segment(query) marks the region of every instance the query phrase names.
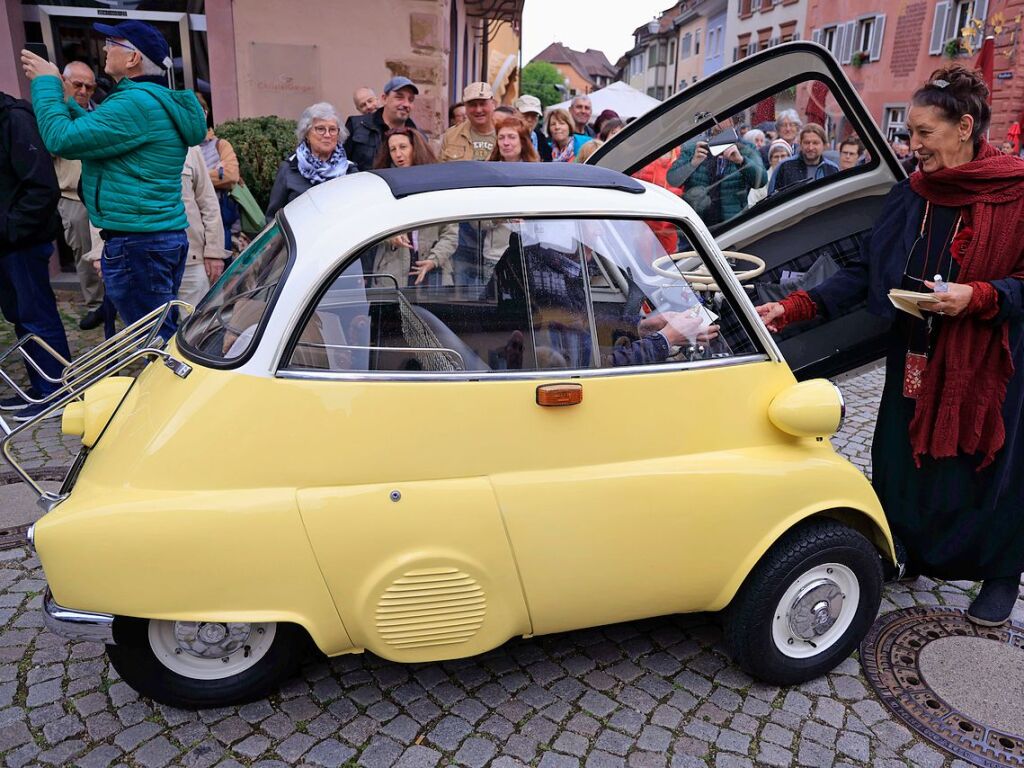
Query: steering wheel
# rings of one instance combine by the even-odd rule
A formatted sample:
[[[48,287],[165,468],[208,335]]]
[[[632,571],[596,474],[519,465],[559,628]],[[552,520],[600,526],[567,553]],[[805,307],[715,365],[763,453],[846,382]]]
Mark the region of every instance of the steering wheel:
[[[714,292],[719,289],[706,265],[697,252],[692,250],[673,254],[666,254],[655,259],[651,267],[660,275],[675,279],[684,278],[693,290]],[[765,260],[755,255],[734,251],[722,251],[723,256],[730,261],[743,262],[752,265],[752,268],[738,271],[734,269],[734,274],[741,283],[759,276],[766,270]]]

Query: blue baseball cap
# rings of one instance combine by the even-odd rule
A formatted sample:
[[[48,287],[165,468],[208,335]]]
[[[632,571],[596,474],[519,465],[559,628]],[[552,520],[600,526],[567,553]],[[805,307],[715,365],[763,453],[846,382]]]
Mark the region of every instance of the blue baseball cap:
[[[126,40],[154,63],[166,69],[170,68],[173,62],[170,57],[170,48],[165,38],[156,28],[144,22],[136,20],[128,20],[115,25],[97,23],[93,24],[94,29],[107,37]]]
[[[419,94],[419,91],[415,84],[407,77],[401,76],[396,76],[388,80],[383,89],[383,93],[386,94],[405,87],[411,88],[414,94]]]

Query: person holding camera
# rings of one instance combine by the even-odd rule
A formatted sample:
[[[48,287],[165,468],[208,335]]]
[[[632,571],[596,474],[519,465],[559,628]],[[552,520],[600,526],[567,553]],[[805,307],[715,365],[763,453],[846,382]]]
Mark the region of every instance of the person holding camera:
[[[666,176],[668,184],[684,188],[683,199],[691,205],[708,227],[733,218],[746,208],[750,190],[766,186],[767,176],[759,152],[755,146],[739,139],[719,152],[717,143],[712,151],[712,142],[726,130],[731,130],[731,121],[727,120],[718,124],[710,136],[685,143],[682,147],[678,158],[669,169]]]

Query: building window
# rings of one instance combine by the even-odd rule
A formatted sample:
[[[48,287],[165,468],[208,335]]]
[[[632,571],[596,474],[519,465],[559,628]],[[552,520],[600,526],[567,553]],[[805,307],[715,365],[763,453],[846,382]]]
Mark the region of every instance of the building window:
[[[785,43],[790,42],[796,39],[796,21],[787,22],[780,25],[779,40],[780,43]]]
[[[716,49],[715,36],[716,32],[714,29],[710,29],[708,36],[708,54],[713,57],[716,53]]]
[[[823,28],[820,41],[824,47],[834,54],[837,54],[836,47],[837,27],[834,26]]]
[[[962,37],[964,28],[975,18],[983,21],[987,18],[988,6],[988,0],[941,0],[935,4],[935,12],[929,49],[929,54],[936,55],[944,53],[948,42]],[[972,42],[975,47],[981,45],[983,32],[974,37]]]
[[[863,52],[870,52],[872,45],[872,39],[875,26],[875,19],[873,16],[858,21],[854,47],[854,53]]]
[[[644,59],[642,54],[633,56],[630,60],[630,77],[641,75],[644,69],[643,63]]]
[[[884,108],[883,130],[888,140],[892,142],[896,133],[905,131],[906,108],[906,104],[898,104],[894,105],[886,105]]]
[[[666,52],[667,48],[665,42],[653,43],[648,47],[648,67],[663,66],[666,62]]]
[[[675,45],[675,39],[669,41],[668,48],[668,54],[667,61],[671,62],[675,61],[676,56]]]
[[[685,59],[691,57],[692,37],[691,33],[687,33],[682,36],[680,43],[680,59]]]
[[[734,53],[734,60],[739,60],[745,58],[749,55],[750,43],[751,35],[749,33],[738,36],[738,45],[736,50]]]
[[[752,0],[740,0],[739,5],[739,16],[742,18],[751,15],[752,11]]]
[[[700,55],[700,46],[702,33],[702,29],[697,29],[694,35],[694,55]]]

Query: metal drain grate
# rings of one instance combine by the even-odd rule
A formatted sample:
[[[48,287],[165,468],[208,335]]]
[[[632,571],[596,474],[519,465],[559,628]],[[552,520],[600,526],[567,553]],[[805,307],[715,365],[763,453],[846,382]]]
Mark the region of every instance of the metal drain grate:
[[[26,535],[29,525],[20,525],[0,529],[0,550],[12,549],[17,547],[24,546],[28,544]]]
[[[937,607],[914,607],[890,613],[877,621],[861,644],[860,658],[866,677],[882,702],[918,734],[955,756],[974,765],[990,768],[1009,766],[1024,767],[1024,721],[1018,716],[1023,702],[1004,700],[1005,692],[992,697],[983,680],[974,680],[968,687],[961,684],[967,665],[990,664],[996,676],[1024,666],[1024,628],[1011,624],[990,628],[973,625],[961,609]],[[975,653],[964,653],[965,647]]]

